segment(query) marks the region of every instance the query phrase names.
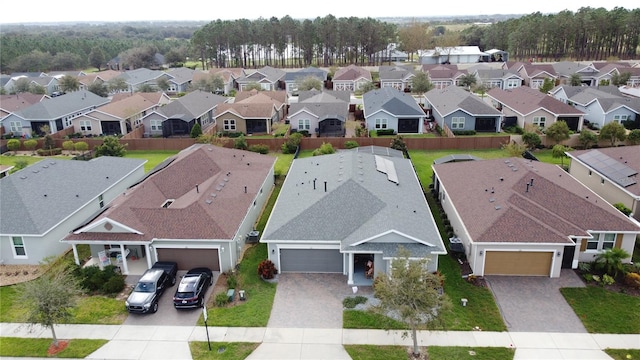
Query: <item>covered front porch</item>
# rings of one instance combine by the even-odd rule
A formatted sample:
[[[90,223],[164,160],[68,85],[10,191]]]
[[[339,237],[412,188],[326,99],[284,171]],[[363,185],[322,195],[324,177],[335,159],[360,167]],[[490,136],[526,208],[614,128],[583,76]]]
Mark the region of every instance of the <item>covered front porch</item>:
[[[152,266],[153,262],[150,256],[150,248],[149,244],[129,244],[121,243],[117,244],[111,243],[90,243],[91,255],[89,259],[83,266],[95,265],[101,267],[109,265],[113,265],[119,267],[123,275],[140,275]],[[82,243],[71,243],[75,262],[79,266],[82,260],[79,256],[78,247]]]

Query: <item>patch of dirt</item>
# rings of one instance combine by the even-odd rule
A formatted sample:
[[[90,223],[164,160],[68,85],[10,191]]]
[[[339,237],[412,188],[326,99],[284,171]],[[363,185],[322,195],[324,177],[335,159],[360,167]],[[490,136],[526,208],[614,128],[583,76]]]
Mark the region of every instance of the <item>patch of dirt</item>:
[[[68,345],[69,341],[67,340],[58,340],[58,344],[56,345],[52,343],[48,349],[47,351],[47,355],[49,356],[53,356],[66,349]]]
[[[454,259],[459,264],[462,276],[466,278],[468,282],[476,286],[483,287],[487,287],[486,281],[483,277],[471,275],[473,272],[466,258],[463,258],[456,256],[452,253],[451,255]]]
[[[221,273],[218,278],[215,284],[214,284],[212,293],[207,303],[207,308],[216,307],[215,300],[216,295],[220,293],[226,293],[228,289],[227,281],[228,275],[225,273]],[[231,307],[239,304],[240,302],[238,293],[238,289],[237,287],[235,292],[233,301],[227,304],[226,307]]]
[[[574,270],[581,280],[588,286],[602,286],[607,290],[613,292],[621,293],[632,296],[636,297],[640,297],[640,288],[630,286],[624,283],[624,277],[625,276],[621,275],[617,278],[615,283],[610,285],[601,285],[593,281],[586,281],[584,275],[586,274],[578,269]]]
[[[4,264],[0,266],[0,286],[5,286],[17,284],[32,280],[40,276],[42,272],[41,266],[37,265],[8,265]]]
[[[407,352],[407,359],[410,360],[428,360],[429,356],[427,351],[427,347],[419,347],[420,354],[417,356],[413,354],[413,346],[411,346],[406,348]]]

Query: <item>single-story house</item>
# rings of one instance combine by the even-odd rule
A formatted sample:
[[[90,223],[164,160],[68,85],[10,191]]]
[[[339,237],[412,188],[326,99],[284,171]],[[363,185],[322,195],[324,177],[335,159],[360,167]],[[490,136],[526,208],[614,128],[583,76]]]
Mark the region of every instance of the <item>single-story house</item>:
[[[365,68],[352,64],[348,66],[338,69],[335,73],[332,79],[333,86],[333,90],[338,91],[347,91],[354,92],[358,90],[366,83],[371,83],[372,79],[371,72]]]
[[[555,70],[551,64],[536,64],[520,62],[516,62],[509,65],[508,69],[518,73],[524,80],[524,85],[528,86],[534,89],[539,89],[544,83],[545,79],[549,79],[555,84],[557,77],[555,73]]]
[[[498,110],[481,100],[475,95],[459,87],[453,85],[442,89],[433,89],[424,94],[425,102],[425,107],[437,123],[441,126],[446,126],[453,131],[466,131],[473,130],[479,132],[499,132],[501,128],[502,115]]]
[[[243,248],[274,186],[274,157],[241,150],[224,148],[207,144],[196,144],[185,149],[156,168],[141,181],[123,192],[99,215],[78,227],[61,241],[74,247],[80,244],[89,244],[94,257],[106,249],[114,247],[124,253],[135,254],[135,258],[146,262],[146,268],[150,268],[155,261],[177,261],[179,270],[186,270],[196,267],[207,267],[214,271],[231,271],[240,261]],[[130,259],[125,256],[122,260],[123,273],[129,273],[128,263]]]
[[[561,84],[570,85],[570,80],[573,74],[580,76],[581,85],[588,86],[594,86],[598,85],[598,80],[601,72],[592,64],[583,64],[578,62],[564,61],[553,63],[552,65],[557,76]]]
[[[380,66],[379,70],[380,88],[391,87],[401,91],[410,91],[412,84],[412,80],[415,76],[415,71],[413,66]]]
[[[0,262],[4,264],[26,264],[37,265],[47,257],[60,255],[69,249],[69,245],[59,242],[69,233],[107,207],[111,201],[144,176],[144,160],[105,156],[86,161],[45,159],[0,179],[0,213],[2,217],[0,224]]]
[[[640,222],[640,184],[639,180],[640,166],[640,145],[627,146],[571,151],[566,153],[571,159],[569,173],[583,184],[603,198],[611,204],[622,204],[632,211],[630,216]]]
[[[349,114],[349,106],[350,92],[323,91],[312,90],[310,91],[302,91],[299,95],[299,101],[290,105],[289,111],[288,120],[291,125],[291,130],[300,131],[307,130],[310,134],[314,133],[321,137],[326,136],[345,136],[345,124]]]
[[[284,77],[285,87],[287,94],[294,94],[298,92],[298,87],[301,81],[305,80],[307,78],[311,78],[319,80],[322,84],[323,89],[328,76],[328,71],[314,67],[310,67],[296,71],[291,71],[286,73]]]
[[[284,85],[283,83],[286,72],[280,69],[275,68],[268,66],[259,69],[245,75],[239,77],[235,80],[238,85],[238,91],[246,91],[251,90],[247,87],[253,84],[260,84],[261,90],[276,91],[282,89]]]
[[[504,116],[504,122],[503,127],[510,127],[516,125],[523,129],[528,124],[533,125],[543,129],[552,125],[558,121],[565,121],[571,131],[581,131],[583,123],[583,119],[584,113],[578,109],[571,106],[535,89],[524,86],[506,90],[495,88],[488,90],[487,94],[496,108],[502,112]]]
[[[603,250],[618,247],[632,253],[636,237],[640,232],[640,226],[556,165],[514,157],[514,158],[446,163],[434,165],[434,191],[450,222],[455,236],[464,247],[464,253],[474,274],[478,276],[494,275],[559,277],[562,268],[577,268],[579,262],[591,262]]]
[[[409,249],[411,258],[429,258],[428,270],[437,271],[438,257],[447,253],[411,162],[403,157],[400,151],[384,148],[367,147],[341,151],[334,154],[294,160],[264,231],[260,242],[267,244],[269,258],[280,272],[335,273],[346,275],[348,284],[361,285],[371,285],[372,280],[365,277],[365,262],[372,261],[376,274],[387,273],[400,248]]]
[[[241,132],[245,134],[267,134],[271,133],[273,123],[283,119],[286,109],[286,91],[259,91],[253,90],[241,92],[237,94],[233,103],[228,103],[220,104],[217,109],[215,114],[216,118],[216,128],[218,132]]]
[[[424,132],[424,123],[427,116],[414,97],[408,94],[391,87],[386,87],[367,92],[363,96],[364,114],[366,125],[369,130],[393,129],[395,133],[408,133],[415,134]]]

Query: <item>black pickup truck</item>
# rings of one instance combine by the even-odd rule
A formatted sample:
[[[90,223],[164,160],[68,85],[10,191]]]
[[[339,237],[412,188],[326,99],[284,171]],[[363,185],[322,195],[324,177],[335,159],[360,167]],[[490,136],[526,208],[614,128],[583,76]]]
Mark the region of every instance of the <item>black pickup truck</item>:
[[[176,262],[166,261],[157,261],[152,267],[152,268],[163,269],[170,279],[171,286],[175,285],[178,268],[178,266]]]

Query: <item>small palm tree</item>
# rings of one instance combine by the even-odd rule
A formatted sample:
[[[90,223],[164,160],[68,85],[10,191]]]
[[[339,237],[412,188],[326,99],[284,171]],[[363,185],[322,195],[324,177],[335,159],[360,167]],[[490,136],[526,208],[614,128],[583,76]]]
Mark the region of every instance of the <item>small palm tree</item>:
[[[624,271],[624,267],[622,263],[623,259],[630,257],[630,254],[622,248],[612,248],[603,251],[596,256],[595,261],[595,265],[596,269],[604,271],[615,278],[620,273],[618,272]]]

